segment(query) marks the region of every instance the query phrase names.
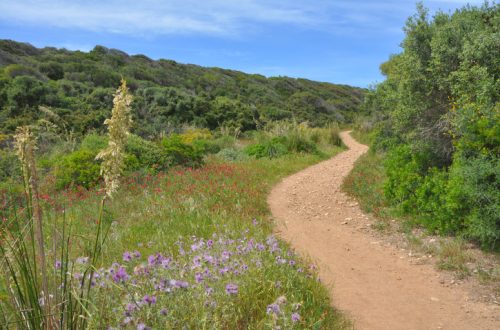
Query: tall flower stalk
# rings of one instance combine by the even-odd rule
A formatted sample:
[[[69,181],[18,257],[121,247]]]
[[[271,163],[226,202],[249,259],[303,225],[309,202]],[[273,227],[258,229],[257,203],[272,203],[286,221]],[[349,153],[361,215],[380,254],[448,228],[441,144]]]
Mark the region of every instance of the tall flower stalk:
[[[104,124],[108,126],[108,133],[109,137],[108,146],[97,155],[96,159],[102,159],[101,170],[101,175],[105,178],[106,194],[110,198],[117,189],[119,185],[119,180],[123,170],[124,164],[124,152],[127,139],[132,122],[130,105],[132,101],[132,97],[129,93],[125,80],[121,80],[121,85],[115,93],[113,102],[112,117],[105,120]]]
[[[101,202],[95,232],[93,248],[88,255],[90,262],[78,280],[69,274],[74,265],[70,258],[70,250],[72,235],[71,221],[67,221],[64,211],[60,231],[62,236],[59,242],[54,241],[54,268],[52,277],[48,278],[46,263],[42,218],[34,153],[36,149],[35,139],[28,127],[20,127],[15,133],[15,147],[22,166],[26,199],[26,220],[20,219],[14,207],[12,211],[12,221],[0,222],[0,272],[4,277],[9,300],[0,300],[0,328],[7,327],[38,330],[43,329],[87,329],[94,309],[91,292],[97,263],[110,226],[103,226],[103,214],[105,201],[113,196],[119,186],[119,181],[124,165],[124,153],[127,136],[131,125],[130,106],[132,99],[124,80],[121,85],[114,95],[114,104],[111,118],[105,121],[109,131],[109,144],[98,156],[102,163],[101,172],[106,184],[106,193]],[[60,244],[60,255],[55,251]],[[54,219],[54,224],[59,225],[58,219]]]
[[[34,152],[36,149],[36,140],[32,134],[28,126],[25,126],[17,128],[14,138],[16,152],[21,163],[28,211],[30,232],[32,237],[36,236],[38,250],[36,254],[34,247],[32,250],[33,254],[37,259],[41,270],[42,278],[42,286],[43,294],[41,298],[45,311],[45,315],[51,315],[47,269],[46,270],[45,250],[43,234],[42,211],[40,203],[38,188],[38,180],[36,168]],[[51,327],[50,317],[47,317],[47,328]],[[36,273],[36,263],[34,263],[34,272]],[[35,235],[33,235],[33,225],[35,228]]]

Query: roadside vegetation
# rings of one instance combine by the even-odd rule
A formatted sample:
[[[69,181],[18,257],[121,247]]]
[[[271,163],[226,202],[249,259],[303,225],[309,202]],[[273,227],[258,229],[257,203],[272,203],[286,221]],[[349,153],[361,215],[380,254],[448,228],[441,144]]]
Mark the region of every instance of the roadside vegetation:
[[[225,127],[215,131],[191,126],[179,127],[176,131],[153,140],[148,140],[128,133],[130,102],[126,85],[116,92],[112,119],[107,121],[109,135],[89,134],[79,141],[54,133],[52,143],[43,143],[37,125],[31,125],[21,141],[16,134],[16,147],[24,140],[23,150],[28,150],[30,163],[7,144],[2,150],[4,154],[0,209],[1,225],[0,324],[8,328],[57,329],[109,328],[124,329],[172,328],[247,329],[275,328],[320,329],[344,328],[349,325],[342,315],[331,307],[327,289],[319,282],[314,264],[297,256],[289,247],[274,236],[266,202],[267,193],[280,178],[342,151],[336,124],[319,129],[292,122],[273,122],[256,131],[242,133]],[[38,222],[43,239],[37,242]]]
[[[371,146],[370,152],[359,159],[343,186],[345,191],[358,199],[363,210],[374,214],[378,219],[374,227],[383,231],[395,230],[406,233],[406,246],[422,254],[438,256],[437,266],[441,269],[454,271],[460,278],[475,274],[480,281],[494,286],[494,296],[500,292],[500,269],[498,259],[500,229],[499,148],[500,144],[499,89],[500,83],[498,69],[500,55],[498,47],[499,6],[486,4],[481,7],[466,7],[451,14],[439,13],[430,19],[425,9],[420,5],[417,14],[409,19],[405,28],[406,36],[402,44],[402,52],[391,57],[381,68],[387,79],[369,91],[364,105],[367,115],[358,120],[353,135],[361,142]],[[487,251],[482,253],[473,247]]]

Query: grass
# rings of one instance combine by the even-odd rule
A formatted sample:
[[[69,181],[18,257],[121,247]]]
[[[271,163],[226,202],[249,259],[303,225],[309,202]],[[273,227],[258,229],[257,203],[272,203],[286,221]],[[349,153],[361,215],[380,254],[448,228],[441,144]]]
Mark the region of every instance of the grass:
[[[314,268],[305,261],[298,258],[288,246],[274,238],[266,198],[270,188],[283,177],[333,155],[342,149],[330,146],[317,154],[292,154],[276,159],[248,159],[232,163],[224,162],[213,156],[199,169],[176,168],[157,175],[127,177],[121,189],[105,209],[104,220],[110,228],[101,259],[97,261],[96,276],[91,279],[96,288],[88,314],[89,328],[122,327],[131,328],[152,326],[156,328],[257,329],[276,327],[304,329],[336,329],[350,326],[343,316],[331,307],[327,290],[318,280]],[[61,213],[76,233],[71,240],[72,277],[78,281],[93,243],[99,204],[103,191],[76,189],[58,194],[42,193],[47,220],[46,241],[49,246],[59,244]],[[56,245],[48,253],[49,264],[53,265],[58,259]]]
[[[356,162],[353,169],[344,180],[341,188],[350,195],[358,199],[360,205],[364,212],[372,213],[376,216],[382,219],[386,218],[387,205],[384,196],[383,187],[382,185],[385,177],[382,163],[383,161],[383,157],[377,153],[368,152],[359,158]],[[382,222],[379,227],[386,227]]]

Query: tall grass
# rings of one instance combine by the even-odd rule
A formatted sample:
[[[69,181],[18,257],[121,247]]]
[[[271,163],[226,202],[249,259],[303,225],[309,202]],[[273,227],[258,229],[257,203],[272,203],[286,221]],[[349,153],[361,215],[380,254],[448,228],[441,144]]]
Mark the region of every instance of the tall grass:
[[[124,81],[115,95],[112,118],[106,121],[109,127],[109,147],[99,155],[103,159],[102,170],[106,183],[106,195],[100,200],[100,207],[93,236],[93,242],[87,252],[88,257],[80,259],[78,263],[84,264],[83,271],[77,275],[74,271],[75,263],[70,258],[72,242],[77,237],[73,233],[73,225],[66,221],[65,212],[53,212],[52,255],[51,254],[52,273],[48,269],[44,230],[50,217],[47,216],[44,223],[38,185],[34,152],[36,148],[35,140],[28,127],[19,128],[15,137],[17,151],[22,167],[25,195],[25,208],[20,212],[13,210],[10,221],[2,221],[0,228],[0,262],[7,299],[0,301],[3,323],[8,328],[45,329],[87,329],[88,321],[92,316],[92,291],[95,284],[95,272],[109,228],[104,225],[103,216],[105,201],[116,192],[123,167],[123,155],[124,145],[130,122],[129,108],[131,99],[127,94],[126,85]]]

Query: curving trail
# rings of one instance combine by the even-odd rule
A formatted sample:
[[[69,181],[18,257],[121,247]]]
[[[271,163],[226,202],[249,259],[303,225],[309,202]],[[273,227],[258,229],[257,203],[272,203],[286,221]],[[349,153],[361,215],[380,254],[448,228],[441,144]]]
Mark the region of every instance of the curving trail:
[[[430,265],[415,265],[410,262],[406,253],[377,240],[366,230],[369,225],[368,217],[362,213],[358,205],[340,190],[342,180],[351,170],[355,161],[368,150],[367,146],[358,143],[346,132],[341,132],[341,138],[349,149],[328,160],[308,168],[285,179],[273,189],[268,199],[280,236],[289,242],[301,254],[312,258],[319,266],[321,279],[330,289],[333,305],[347,314],[353,321],[356,329],[500,329],[500,311],[498,306],[474,302],[468,298],[467,291],[461,287],[446,287],[439,283],[438,272]]]

